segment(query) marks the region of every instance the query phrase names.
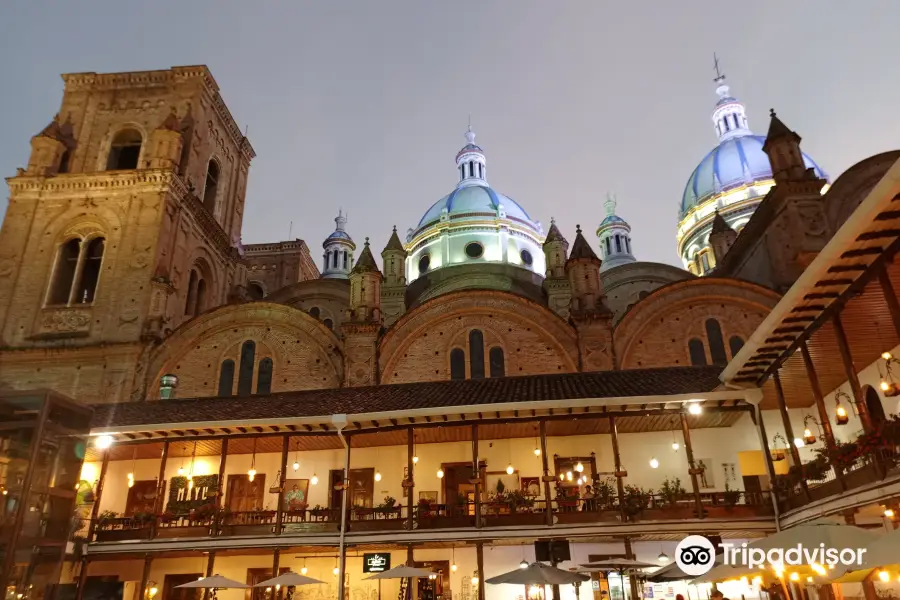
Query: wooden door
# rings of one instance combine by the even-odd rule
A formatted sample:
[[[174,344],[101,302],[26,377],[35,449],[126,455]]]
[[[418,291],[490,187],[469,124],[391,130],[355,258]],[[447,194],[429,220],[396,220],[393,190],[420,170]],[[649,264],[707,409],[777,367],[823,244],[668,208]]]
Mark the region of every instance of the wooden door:
[[[263,509],[263,500],[265,489],[265,474],[257,474],[251,483],[247,474],[228,475],[227,502],[228,508],[233,512],[246,512]]]
[[[165,492],[165,483],[164,481],[161,489],[157,491],[157,484],[156,480],[140,480],[134,482],[133,486],[129,488],[126,503],[125,516],[131,516],[138,513],[151,513],[155,512],[157,493],[164,496]]]
[[[202,596],[203,590],[199,588],[176,589],[176,586],[195,581],[202,576],[199,572],[191,574],[183,574],[165,575],[163,590],[162,600],[201,600]]]
[[[329,471],[329,508],[336,509],[340,509],[342,493],[341,489],[336,489],[336,486],[341,486],[343,479],[343,469],[334,469]]]
[[[364,468],[362,469],[351,469],[349,472],[349,490],[350,506],[354,507],[373,508],[374,484],[374,468]]]

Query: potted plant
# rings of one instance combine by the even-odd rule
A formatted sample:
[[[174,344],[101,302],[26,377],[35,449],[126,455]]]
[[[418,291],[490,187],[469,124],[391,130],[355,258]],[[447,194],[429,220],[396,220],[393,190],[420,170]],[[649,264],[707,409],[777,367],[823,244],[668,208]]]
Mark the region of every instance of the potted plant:
[[[376,511],[381,514],[386,518],[392,513],[396,512],[396,507],[397,501],[393,496],[387,495],[384,499],[382,503],[376,507]]]
[[[631,485],[625,485],[625,502],[624,511],[626,516],[633,519],[642,513],[648,507],[650,498],[653,493],[652,489],[645,490],[639,486]]]
[[[603,509],[612,508],[615,504],[617,497],[617,490],[612,478],[607,478],[603,480],[595,482],[594,493],[598,508]]]
[[[727,482],[726,482],[724,494],[723,493],[725,505],[730,508],[736,505],[740,498],[741,492],[738,490],[732,490]]]
[[[106,510],[101,512],[98,516],[97,525],[97,530],[103,530],[112,526],[114,520],[117,518],[118,514],[114,511]]]
[[[418,502],[417,509],[417,513],[419,518],[425,518],[433,516],[432,512],[432,508],[428,499],[420,498]]]
[[[679,500],[686,494],[686,490],[681,484],[680,478],[670,479],[666,476],[660,489],[660,493],[663,499],[668,506],[672,507],[676,506],[678,500]]]

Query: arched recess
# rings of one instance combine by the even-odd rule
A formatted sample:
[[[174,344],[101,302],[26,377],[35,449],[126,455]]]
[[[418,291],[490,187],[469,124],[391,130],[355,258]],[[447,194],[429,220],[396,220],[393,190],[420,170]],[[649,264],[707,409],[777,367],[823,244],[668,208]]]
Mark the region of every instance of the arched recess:
[[[633,306],[614,329],[614,342],[620,369],[628,369],[673,366],[686,366],[699,363],[701,344],[707,364],[718,364],[724,360],[721,355],[725,350],[723,341],[736,336],[746,340],[778,302],[779,295],[769,289],[744,281],[720,278],[696,278],[667,285],[657,289]],[[709,332],[717,328],[707,326],[711,319],[717,321],[720,337],[712,342],[716,345],[716,353],[711,352]]]
[[[110,130],[103,140],[97,158],[97,171],[109,171],[137,169],[141,168],[149,138],[143,126],[135,122],[128,122],[121,124]]]
[[[174,331],[152,355],[148,373],[153,379],[147,382],[152,397],[157,397],[158,379],[163,373],[175,373],[179,379],[177,397],[215,396],[219,391],[223,361],[234,360],[232,390],[237,394],[240,369],[240,347],[248,340],[255,343],[254,381],[251,393],[256,393],[261,362],[266,358],[272,359],[271,392],[338,387],[343,380],[342,347],[340,340],[322,324],[303,312],[290,307],[263,302],[224,306],[205,313],[189,321]]]
[[[877,391],[872,387],[867,385],[862,388],[864,401],[873,424],[874,425],[884,422],[887,418],[881,398]]]
[[[459,373],[451,351],[469,347],[469,331],[474,330],[483,331],[483,355],[489,359],[489,349],[499,345],[505,351],[505,376],[578,371],[578,344],[575,330],[558,316],[539,304],[506,292],[483,290],[467,290],[447,294],[431,299],[407,313],[393,325],[382,339],[379,350],[379,361],[382,384],[418,381],[446,380]],[[468,371],[468,355],[463,361]],[[490,371],[489,363],[484,367]]]

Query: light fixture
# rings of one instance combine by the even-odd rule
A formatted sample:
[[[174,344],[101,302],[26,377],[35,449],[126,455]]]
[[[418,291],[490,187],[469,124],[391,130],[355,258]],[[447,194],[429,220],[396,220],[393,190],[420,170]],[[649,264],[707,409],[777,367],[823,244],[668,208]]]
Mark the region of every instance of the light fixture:
[[[378,482],[382,480],[382,476],[380,472],[381,471],[376,471],[374,475],[374,479],[377,483]]]
[[[807,576],[807,580],[806,578],[807,583],[813,583],[813,581],[814,581],[812,576]]]
[[[529,565],[527,561],[523,559],[519,564],[519,568],[522,569],[527,569]]]
[[[579,472],[579,473],[583,472],[584,468],[583,464],[580,462],[578,462],[575,466],[575,471]]]
[[[128,488],[132,488],[134,485],[134,478],[135,480],[134,472],[136,469],[136,462],[137,446],[133,447],[132,466],[131,472],[127,473]]]
[[[155,586],[151,586],[148,591],[148,595],[151,599],[156,596],[158,592],[158,588]]]
[[[299,454],[299,443],[298,441],[298,446],[296,450],[295,451],[295,459],[292,465],[293,470],[294,472],[298,471],[300,467]]]
[[[300,571],[301,575],[307,575],[308,571],[307,567],[305,566],[303,566]]]
[[[312,485],[317,485],[319,481],[319,479],[315,473],[312,475],[310,482]]]
[[[255,466],[255,457],[257,440],[254,437],[253,447],[253,451],[251,461],[251,466],[248,472],[248,481],[253,482],[257,473]]]
[[[895,514],[894,510],[890,508],[886,508],[883,513],[885,517],[890,518],[894,518]]]
[[[893,358],[891,353],[887,351],[881,354],[881,358],[885,360],[889,360]]]
[[[661,551],[657,558],[659,562],[664,563],[668,563],[669,559],[668,555],[663,551]]]
[[[253,482],[257,473],[257,471],[253,468],[252,468],[248,470],[248,481]]]
[[[300,466],[300,463],[295,460],[295,461],[292,466],[292,467],[295,472],[299,470]]]
[[[539,447],[535,447],[533,452],[536,457],[538,457],[541,455],[541,451]]]
[[[565,473],[560,473],[559,477],[561,481],[562,480],[565,480]]]
[[[128,487],[131,488],[134,486],[134,477],[133,473],[128,473]]]
[[[479,578],[477,575],[473,575],[471,579],[471,583],[473,586],[477,586],[479,583]]]
[[[702,406],[699,402],[695,402],[688,405],[688,412],[693,415],[700,415],[702,412]]]
[[[799,579],[799,574],[796,572],[794,572],[790,574],[790,579],[793,581],[798,581]]]
[[[419,460],[418,456],[413,456],[412,459],[413,464],[417,464]]]
[[[795,447],[800,448],[804,447],[805,443],[803,439],[798,437],[793,440]]]
[[[566,478],[568,481],[572,481],[573,479],[573,475],[572,471],[568,471],[566,474]]]
[[[183,466],[180,466],[177,471],[177,473],[179,476],[183,476],[185,472]]]
[[[112,436],[104,434],[103,435],[97,436],[95,440],[95,446],[99,449],[107,449],[113,444],[113,440]]]
[[[836,410],[835,408],[836,420],[837,425],[846,425],[849,421],[849,417],[847,411],[841,403],[841,399],[845,398],[849,401],[850,399],[848,395],[840,389],[835,394]]]
[[[514,469],[512,465],[510,464],[509,464],[506,469],[506,473],[509,475],[511,475],[514,473]]]
[[[438,469],[437,473],[437,477],[440,479],[444,477],[444,473],[443,469]]]
[[[758,586],[762,585],[762,577],[758,575],[754,577],[752,581],[753,585]]]
[[[659,461],[654,457],[650,459],[649,464],[651,468],[655,469],[659,467]]]
[[[333,568],[333,573],[335,576],[339,574],[339,566],[338,568],[337,566]]]
[[[806,428],[803,433],[804,441],[807,445],[813,445],[816,441],[816,437],[814,436],[809,428]]]
[[[458,567],[455,563],[451,565],[450,568],[452,572],[456,572],[458,569]]]
[[[680,447],[679,443],[677,441],[673,441],[671,445],[673,451],[678,451]]]

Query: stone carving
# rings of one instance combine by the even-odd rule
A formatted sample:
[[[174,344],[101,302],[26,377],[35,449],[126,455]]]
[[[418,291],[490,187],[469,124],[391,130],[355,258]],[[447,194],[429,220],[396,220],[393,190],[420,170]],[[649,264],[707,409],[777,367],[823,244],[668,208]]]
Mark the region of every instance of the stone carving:
[[[147,246],[147,247],[136,252],[129,265],[133,269],[137,270],[142,269],[148,266],[150,262],[151,252],[152,246]]]
[[[40,333],[85,333],[89,331],[91,319],[91,314],[90,310],[82,309],[63,308],[59,309],[49,309],[44,312],[41,318],[40,327]]]

